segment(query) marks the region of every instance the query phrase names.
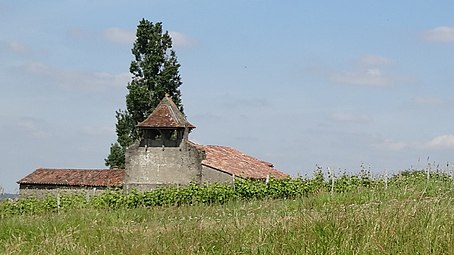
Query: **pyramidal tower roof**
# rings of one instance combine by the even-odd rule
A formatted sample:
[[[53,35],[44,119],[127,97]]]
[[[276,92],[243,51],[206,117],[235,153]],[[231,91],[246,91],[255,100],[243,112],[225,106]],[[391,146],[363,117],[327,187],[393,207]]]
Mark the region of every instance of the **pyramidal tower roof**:
[[[182,112],[181,112],[168,94],[165,95],[165,96],[151,114],[143,121],[136,126],[142,128],[189,128],[191,129],[196,127],[188,122]]]

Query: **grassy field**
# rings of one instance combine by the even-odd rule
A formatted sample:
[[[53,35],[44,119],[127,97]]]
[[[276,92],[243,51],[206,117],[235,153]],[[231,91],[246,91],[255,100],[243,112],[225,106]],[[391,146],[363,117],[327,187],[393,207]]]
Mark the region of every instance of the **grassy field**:
[[[0,254],[7,254],[454,254],[454,188],[450,180],[428,182],[421,177],[384,187],[359,187],[343,192],[332,193],[326,190],[291,199],[236,200],[221,204],[204,204],[127,208],[104,208],[88,207],[67,209],[59,212],[26,213],[21,215],[4,215],[0,220]]]

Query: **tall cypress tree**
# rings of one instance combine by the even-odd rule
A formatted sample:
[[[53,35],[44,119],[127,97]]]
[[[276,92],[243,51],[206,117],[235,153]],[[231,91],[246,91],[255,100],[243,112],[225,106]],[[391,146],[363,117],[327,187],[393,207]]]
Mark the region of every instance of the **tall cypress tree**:
[[[155,108],[166,93],[170,95],[177,106],[183,111],[183,107],[181,101],[181,93],[179,88],[182,83],[179,73],[179,69],[180,65],[177,60],[175,52],[172,48],[172,40],[168,32],[163,32],[162,27],[162,23],[153,23],[147,20],[143,19],[139,23],[136,33],[136,39],[133,45],[132,52],[134,59],[130,65],[130,72],[132,75],[132,80],[127,85],[128,93],[126,96],[126,110],[120,110],[116,111],[117,125],[116,123],[117,142],[111,145],[110,153],[105,160],[106,166],[124,168],[125,162],[125,151],[127,147],[139,139],[140,135],[136,127],[138,123],[143,121]]]

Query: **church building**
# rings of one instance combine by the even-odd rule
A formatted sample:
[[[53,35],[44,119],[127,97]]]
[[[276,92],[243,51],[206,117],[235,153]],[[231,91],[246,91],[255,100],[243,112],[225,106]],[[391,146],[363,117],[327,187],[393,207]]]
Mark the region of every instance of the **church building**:
[[[274,168],[273,164],[252,157],[230,147],[213,145],[200,145],[189,141],[189,133],[196,127],[188,122],[183,114],[167,94],[152,113],[142,122],[137,125],[142,135],[141,140],[128,147],[125,156],[125,169],[56,169],[40,168],[18,181],[21,195],[42,195],[56,192],[90,190],[94,192],[100,192],[108,188],[118,188],[127,190],[136,189],[140,191],[149,191],[157,188],[171,185],[176,186],[186,185],[190,183],[227,183],[232,182],[234,178],[257,179],[264,180],[268,178],[288,178],[288,175]]]

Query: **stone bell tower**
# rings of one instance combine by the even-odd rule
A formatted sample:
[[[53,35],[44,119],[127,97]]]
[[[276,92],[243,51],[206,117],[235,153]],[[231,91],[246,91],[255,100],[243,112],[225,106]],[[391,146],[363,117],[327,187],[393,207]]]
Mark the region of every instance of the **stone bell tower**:
[[[127,190],[134,188],[143,191],[151,190],[157,187],[172,185],[184,185],[193,182],[200,183],[202,176],[202,162],[204,154],[200,151],[188,141],[189,132],[196,127],[187,121],[183,114],[168,95],[166,95],[151,114],[142,122],[137,125],[142,134],[141,140],[128,148],[126,152],[126,167],[125,186]]]
[[[142,122],[136,126],[142,131],[142,137],[139,147],[178,147],[182,144],[183,140],[188,140],[188,136],[190,131],[196,127],[189,123],[167,93],[166,95],[151,114]]]

